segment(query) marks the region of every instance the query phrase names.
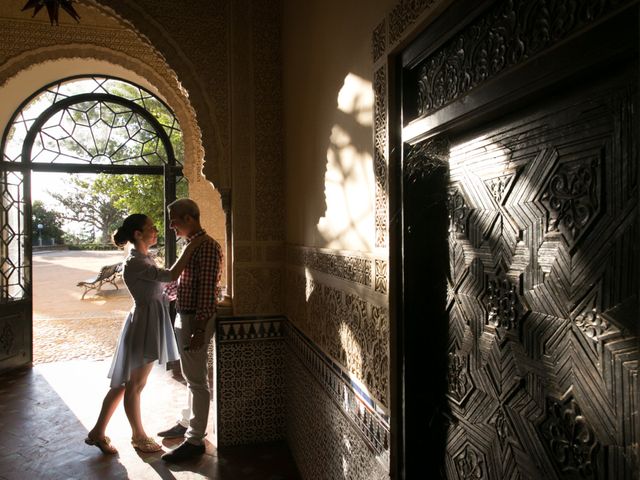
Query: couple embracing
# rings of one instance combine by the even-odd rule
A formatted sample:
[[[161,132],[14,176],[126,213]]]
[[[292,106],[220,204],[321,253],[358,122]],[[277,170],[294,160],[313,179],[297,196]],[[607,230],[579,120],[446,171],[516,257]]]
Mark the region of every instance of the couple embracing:
[[[88,433],[85,443],[97,446],[105,455],[118,453],[105,432],[110,419],[121,400],[132,429],[132,446],[141,452],[158,452],[163,449],[143,428],[141,419],[140,396],[154,362],[164,363],[180,359],[182,372],[188,386],[188,403],[176,425],[157,435],[166,438],[186,438],[177,448],[162,455],[162,459],[169,462],[177,462],[202,455],[205,451],[204,440],[209,412],[210,398],[207,362],[207,347],[214,333],[218,283],[221,275],[222,253],[220,245],[201,228],[199,206],[190,199],[179,199],[168,206],[170,225],[178,237],[186,238],[188,244],[180,257],[170,269],[159,268],[149,254],[149,249],[157,243],[157,230],[151,219],[143,214],[131,214],[113,236],[114,243],[120,247],[130,244],[132,248],[123,265],[123,279],[135,303],[123,324],[108,376],[111,380],[110,389],[105,396],[96,424]],[[172,329],[168,305],[169,300],[176,300],[177,317]]]

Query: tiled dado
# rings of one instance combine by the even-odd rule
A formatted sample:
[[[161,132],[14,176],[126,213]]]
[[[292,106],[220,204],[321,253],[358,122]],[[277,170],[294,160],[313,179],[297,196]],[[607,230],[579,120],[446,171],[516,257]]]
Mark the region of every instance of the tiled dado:
[[[216,394],[217,438],[219,446],[240,445],[285,439],[285,421],[284,336],[283,325],[287,320],[283,317],[219,317],[216,334]]]
[[[342,252],[333,250],[299,246],[287,245],[286,252],[286,260],[288,265],[302,266],[308,268],[373,289],[376,293],[387,294],[388,288],[388,263],[386,259],[377,258],[373,256],[357,252]]]
[[[286,332],[286,342],[290,352],[318,384],[312,388],[325,392],[327,400],[333,403],[334,407],[323,406],[322,410],[335,411],[336,406],[351,427],[351,435],[355,432],[368,448],[369,456],[376,459],[378,464],[386,469],[389,465],[389,446],[390,438],[389,417],[383,407],[368,395],[365,388],[347,372],[315,346],[302,332],[289,322],[283,324]],[[300,375],[296,376],[290,372],[287,382],[301,382]],[[340,418],[325,419],[338,425],[345,423]],[[289,398],[289,403],[294,405],[305,399]],[[295,385],[289,384],[289,390],[294,390],[290,395],[295,395]],[[304,375],[304,382],[312,381],[308,375]],[[290,412],[289,416],[302,414],[299,412]],[[325,445],[321,447],[331,450],[332,445]],[[288,432],[295,436],[297,432]],[[312,417],[316,414],[311,412]]]

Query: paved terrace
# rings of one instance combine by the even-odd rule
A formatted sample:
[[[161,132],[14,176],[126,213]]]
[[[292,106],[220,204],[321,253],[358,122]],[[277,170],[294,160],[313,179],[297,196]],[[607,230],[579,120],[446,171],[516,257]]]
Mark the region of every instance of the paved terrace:
[[[125,253],[119,249],[114,251],[44,251],[33,254],[33,271],[34,285],[33,300],[34,364],[38,364],[76,359],[98,360],[111,357],[121,325],[133,302],[120,278],[118,282],[119,290],[107,283],[100,292],[91,291],[81,300],[84,289],[76,286],[78,282],[94,277],[102,266],[122,261]]]

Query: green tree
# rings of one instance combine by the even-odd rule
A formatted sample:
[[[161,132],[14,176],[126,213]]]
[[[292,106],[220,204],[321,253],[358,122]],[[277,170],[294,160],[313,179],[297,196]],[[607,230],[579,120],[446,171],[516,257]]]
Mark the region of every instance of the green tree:
[[[125,217],[132,213],[143,213],[147,215],[153,220],[159,231],[159,243],[164,243],[164,178],[158,175],[110,174],[97,174],[92,181],[81,180],[76,177],[71,177],[74,188],[73,194],[62,194],[50,193],[66,210],[68,214],[61,214],[64,219],[85,223],[93,226],[101,232],[101,242],[108,242],[111,234]],[[188,196],[186,180],[178,182],[177,189],[177,197],[182,198]]]
[[[88,180],[72,175],[70,182],[72,186],[72,191],[63,194],[54,192],[48,192],[52,197],[61,204],[64,210],[58,213],[63,220],[73,221],[90,225],[100,232],[100,243],[110,243],[111,234],[125,215],[127,211],[116,206],[118,192],[109,191],[95,186],[96,180]]]
[[[63,237],[65,233],[62,229],[62,218],[59,213],[52,210],[48,210],[45,206],[42,201],[37,200],[32,203],[32,236],[34,240],[39,238],[39,234],[48,243],[49,239],[54,239],[56,244],[64,244]],[[42,229],[38,229],[38,225],[42,225]]]

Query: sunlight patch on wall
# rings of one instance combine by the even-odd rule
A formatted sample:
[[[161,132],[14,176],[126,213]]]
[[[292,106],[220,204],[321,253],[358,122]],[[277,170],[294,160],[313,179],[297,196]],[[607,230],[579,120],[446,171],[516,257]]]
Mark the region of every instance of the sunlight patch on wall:
[[[372,83],[362,78],[350,73],[345,79],[342,87],[338,95],[338,108],[343,112],[354,116],[355,120],[360,124],[364,126],[372,126],[373,122],[372,111],[373,111],[374,95],[372,87]]]
[[[327,243],[328,248],[371,251],[374,234],[374,206],[375,198],[372,154],[370,150],[373,103],[372,83],[350,73],[345,79],[337,98],[338,120],[332,127],[327,157],[325,180],[325,194],[326,208],[325,215],[319,219],[317,227]]]
[[[363,378],[363,363],[361,347],[357,339],[352,332],[349,326],[342,322],[339,328],[339,334],[342,350],[347,353],[346,358],[346,366],[351,375],[357,378]]]
[[[309,302],[310,298],[314,291],[315,287],[315,282],[314,282],[312,274],[308,267],[305,267],[305,299],[307,303]]]

